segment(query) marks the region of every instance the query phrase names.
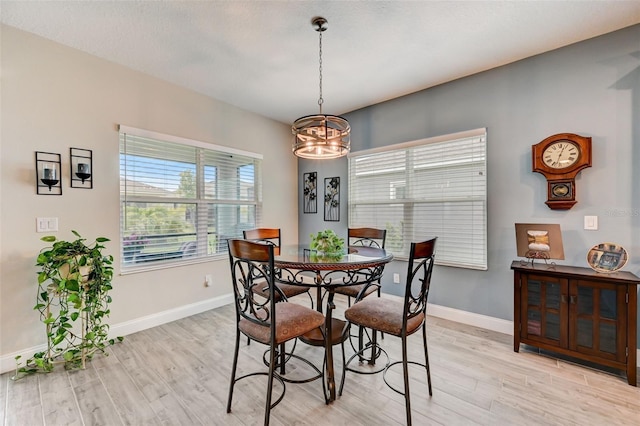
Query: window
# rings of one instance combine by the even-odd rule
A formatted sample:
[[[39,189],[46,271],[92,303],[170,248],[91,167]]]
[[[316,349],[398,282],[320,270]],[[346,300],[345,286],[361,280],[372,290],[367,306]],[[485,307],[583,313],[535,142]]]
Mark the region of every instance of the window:
[[[433,236],[438,236],[436,260],[437,264],[487,270],[486,129],[470,131],[354,153],[349,156],[349,227],[381,227],[387,230],[386,247],[398,258],[408,258],[411,241],[421,241]]]
[[[176,137],[120,126],[120,177],[122,270],[137,269],[166,263],[189,262],[217,255],[227,255],[227,240],[231,238],[242,238],[242,230],[255,228],[260,221],[261,207],[261,159],[260,155]]]

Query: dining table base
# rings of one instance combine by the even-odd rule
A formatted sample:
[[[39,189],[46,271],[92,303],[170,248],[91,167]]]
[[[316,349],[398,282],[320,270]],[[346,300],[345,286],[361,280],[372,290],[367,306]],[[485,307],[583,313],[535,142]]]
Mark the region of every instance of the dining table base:
[[[346,321],[336,318],[331,318],[331,324],[332,345],[341,344],[349,338],[348,325]],[[325,335],[325,331],[319,327],[305,334],[298,339],[311,346],[317,346],[321,347],[326,346]]]

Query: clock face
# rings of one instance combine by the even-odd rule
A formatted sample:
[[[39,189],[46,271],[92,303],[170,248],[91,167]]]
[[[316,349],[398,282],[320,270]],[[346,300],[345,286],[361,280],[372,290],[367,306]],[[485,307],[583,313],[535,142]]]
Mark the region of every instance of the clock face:
[[[548,167],[556,169],[563,169],[572,166],[578,161],[580,152],[577,145],[567,140],[560,140],[551,144],[543,151],[542,156],[543,161]]]

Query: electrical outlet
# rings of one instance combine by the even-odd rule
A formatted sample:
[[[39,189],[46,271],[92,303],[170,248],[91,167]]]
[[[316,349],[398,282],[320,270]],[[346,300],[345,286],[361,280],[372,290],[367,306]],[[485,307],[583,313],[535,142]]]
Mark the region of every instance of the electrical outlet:
[[[208,275],[205,276],[205,287],[210,287],[212,283],[212,276],[208,274]]]
[[[400,282],[400,274],[398,273],[394,273],[393,276],[393,281],[395,284],[399,284]]]

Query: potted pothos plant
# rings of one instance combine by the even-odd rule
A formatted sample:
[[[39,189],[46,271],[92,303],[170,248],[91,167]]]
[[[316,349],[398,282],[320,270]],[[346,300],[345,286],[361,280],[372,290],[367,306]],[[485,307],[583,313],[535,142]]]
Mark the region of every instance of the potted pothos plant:
[[[19,378],[21,374],[52,371],[56,362],[64,363],[66,368],[84,368],[86,359],[91,359],[96,352],[105,352],[106,345],[115,343],[115,339],[108,340],[109,325],[105,322],[110,313],[109,305],[112,300],[109,292],[112,288],[113,267],[113,256],[103,254],[104,244],[110,239],[99,237],[89,244],[77,231],[71,231],[78,239],[71,241],[57,240],[56,236],[46,236],[40,239],[52,245],[41,250],[35,263],[39,267],[37,303],[34,307],[40,314],[40,318],[46,328],[47,346],[45,351],[36,353],[22,365],[19,360],[20,356],[16,357],[17,369],[15,378]]]
[[[319,255],[333,258],[336,257],[342,257],[345,253],[345,240],[337,235],[333,230],[327,229],[329,230],[320,231],[315,234],[310,235],[311,239],[310,248],[317,251]]]

